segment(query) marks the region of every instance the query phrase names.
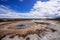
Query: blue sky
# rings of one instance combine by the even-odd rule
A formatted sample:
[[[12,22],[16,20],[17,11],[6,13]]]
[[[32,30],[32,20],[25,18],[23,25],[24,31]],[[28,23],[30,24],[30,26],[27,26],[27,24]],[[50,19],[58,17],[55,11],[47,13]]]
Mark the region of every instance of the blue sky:
[[[60,17],[60,0],[0,0],[0,18],[53,18]]]
[[[7,2],[5,1],[0,1],[0,4],[3,5],[8,6],[13,10],[17,12],[28,12],[33,8],[34,4],[35,2],[36,4],[36,0],[22,0],[24,1],[16,0],[7,0]]]

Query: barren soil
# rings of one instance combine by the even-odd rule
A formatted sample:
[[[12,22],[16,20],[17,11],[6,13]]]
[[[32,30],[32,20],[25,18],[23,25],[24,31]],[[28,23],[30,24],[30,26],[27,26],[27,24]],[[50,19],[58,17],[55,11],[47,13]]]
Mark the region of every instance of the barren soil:
[[[60,40],[60,30],[59,27],[60,29],[59,24],[58,22],[58,25],[56,21],[55,20],[56,23],[49,21],[39,21],[41,22],[37,21],[15,21],[11,22],[7,22],[3,24],[0,24],[0,40],[55,40],[53,39],[58,40]],[[58,26],[59,28],[57,28]],[[50,38],[50,36],[51,36],[51,37]],[[55,39],[56,38],[58,39]]]

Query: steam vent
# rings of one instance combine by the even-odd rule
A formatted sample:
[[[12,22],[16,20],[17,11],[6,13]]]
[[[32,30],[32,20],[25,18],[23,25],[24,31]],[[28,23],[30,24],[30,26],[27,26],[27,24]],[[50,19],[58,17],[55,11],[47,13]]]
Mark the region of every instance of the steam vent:
[[[60,32],[58,32],[58,30],[51,28],[47,27],[51,24],[50,23],[40,22],[35,22],[21,21],[16,21],[18,22],[14,21],[16,22],[9,22],[4,24],[0,24],[0,40],[60,40]]]

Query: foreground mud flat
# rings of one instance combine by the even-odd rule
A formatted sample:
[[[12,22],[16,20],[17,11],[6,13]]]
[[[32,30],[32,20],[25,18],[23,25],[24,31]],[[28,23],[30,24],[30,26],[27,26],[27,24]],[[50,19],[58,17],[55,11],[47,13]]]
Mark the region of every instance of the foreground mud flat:
[[[0,40],[60,40],[60,31],[56,29],[48,27],[51,25],[51,24],[47,22],[38,22],[24,21],[18,21],[14,22],[10,22],[3,24],[0,25]]]

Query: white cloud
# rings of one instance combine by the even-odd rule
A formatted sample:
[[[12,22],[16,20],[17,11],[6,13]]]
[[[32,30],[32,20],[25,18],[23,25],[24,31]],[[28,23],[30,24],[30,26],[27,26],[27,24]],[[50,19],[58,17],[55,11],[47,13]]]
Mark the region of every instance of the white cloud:
[[[57,10],[60,10],[60,0],[51,0],[47,2],[45,2],[37,1],[33,7],[33,9],[30,9],[32,10],[28,13],[22,15],[26,15],[27,17],[38,18],[50,18],[59,17],[60,15],[60,11]]]
[[[34,5],[32,10],[31,13],[33,16],[40,17],[53,17],[60,16],[60,11],[56,11],[59,10],[60,10],[60,0],[51,0],[47,2],[45,2],[37,1],[35,5]]]
[[[6,17],[4,18],[19,18],[20,17],[19,14],[13,11],[6,7],[2,5],[0,5],[0,19],[2,16],[2,18]]]
[[[3,11],[1,12],[6,14],[0,14],[0,16],[10,17],[13,18],[11,17],[18,18],[50,18],[59,17],[60,15],[60,0],[51,0],[47,2],[45,2],[37,1],[34,5],[30,12],[28,13],[19,13],[15,12],[8,8],[2,5],[0,5],[0,10]],[[58,12],[58,10],[59,10],[59,11]]]
[[[32,16],[29,16],[29,13],[19,13],[14,11],[3,5],[0,5],[0,18],[28,18]]]
[[[18,0],[21,2],[23,2],[23,0]]]

